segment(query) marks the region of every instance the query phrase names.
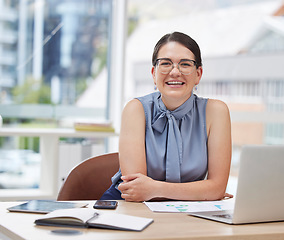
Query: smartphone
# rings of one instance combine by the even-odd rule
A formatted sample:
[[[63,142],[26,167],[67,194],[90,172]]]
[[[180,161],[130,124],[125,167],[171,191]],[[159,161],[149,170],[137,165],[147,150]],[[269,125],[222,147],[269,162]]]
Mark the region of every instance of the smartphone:
[[[93,208],[98,209],[115,209],[117,206],[118,202],[116,201],[110,200],[112,201],[108,200],[97,200],[94,205]]]

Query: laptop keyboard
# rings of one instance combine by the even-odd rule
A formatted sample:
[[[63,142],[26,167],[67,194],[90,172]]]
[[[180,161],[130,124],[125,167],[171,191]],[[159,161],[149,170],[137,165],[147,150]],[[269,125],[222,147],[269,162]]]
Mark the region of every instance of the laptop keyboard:
[[[231,214],[219,214],[215,215],[212,216],[216,217],[229,219],[232,219],[233,215]]]

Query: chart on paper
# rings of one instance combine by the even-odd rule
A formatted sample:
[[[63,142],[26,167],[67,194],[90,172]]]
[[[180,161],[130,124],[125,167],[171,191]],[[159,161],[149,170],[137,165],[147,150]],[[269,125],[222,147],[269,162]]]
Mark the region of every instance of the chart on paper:
[[[144,202],[148,208],[154,212],[188,212],[186,213],[192,212],[213,211],[228,210],[232,210],[234,206],[234,202],[231,200],[222,200],[220,201],[176,201],[154,202]]]

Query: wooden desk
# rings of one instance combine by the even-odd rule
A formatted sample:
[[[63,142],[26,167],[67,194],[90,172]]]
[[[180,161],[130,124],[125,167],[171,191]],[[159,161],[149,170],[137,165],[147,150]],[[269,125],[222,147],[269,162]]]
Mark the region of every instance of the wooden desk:
[[[118,207],[115,211],[119,213],[127,214],[137,216],[153,218],[154,222],[141,232],[119,231],[115,230],[97,229],[92,229],[72,228],[79,230],[82,234],[70,236],[56,235],[50,230],[61,229],[57,227],[34,226],[34,220],[41,216],[40,214],[16,213],[11,213],[7,212],[6,208],[16,204],[15,202],[0,202],[0,232],[6,236],[14,240],[24,239],[33,240],[73,239],[80,240],[90,239],[109,240],[119,239],[120,240],[132,240],[136,239],[155,240],[176,240],[180,239],[217,240],[276,240],[284,239],[284,222],[265,223],[257,224],[252,224],[233,226],[225,224],[193,217],[189,216],[185,213],[153,213],[142,203],[134,203],[119,201]],[[93,202],[89,202],[91,208]]]

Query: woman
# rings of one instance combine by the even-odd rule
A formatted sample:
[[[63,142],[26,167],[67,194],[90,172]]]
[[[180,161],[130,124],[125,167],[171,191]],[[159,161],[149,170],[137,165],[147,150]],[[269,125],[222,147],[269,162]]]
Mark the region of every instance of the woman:
[[[218,100],[200,98],[193,93],[193,89],[199,84],[203,71],[200,50],[198,44],[191,38],[185,34],[177,32],[163,36],[155,46],[152,59],[152,74],[155,86],[159,91],[130,101],[125,107],[122,114],[122,120],[119,144],[119,151],[120,171],[112,178],[113,184],[103,195],[102,199],[123,199],[136,202],[157,199],[192,200],[215,200],[233,196],[225,193],[230,169],[231,155],[231,128],[229,111],[225,103]]]

